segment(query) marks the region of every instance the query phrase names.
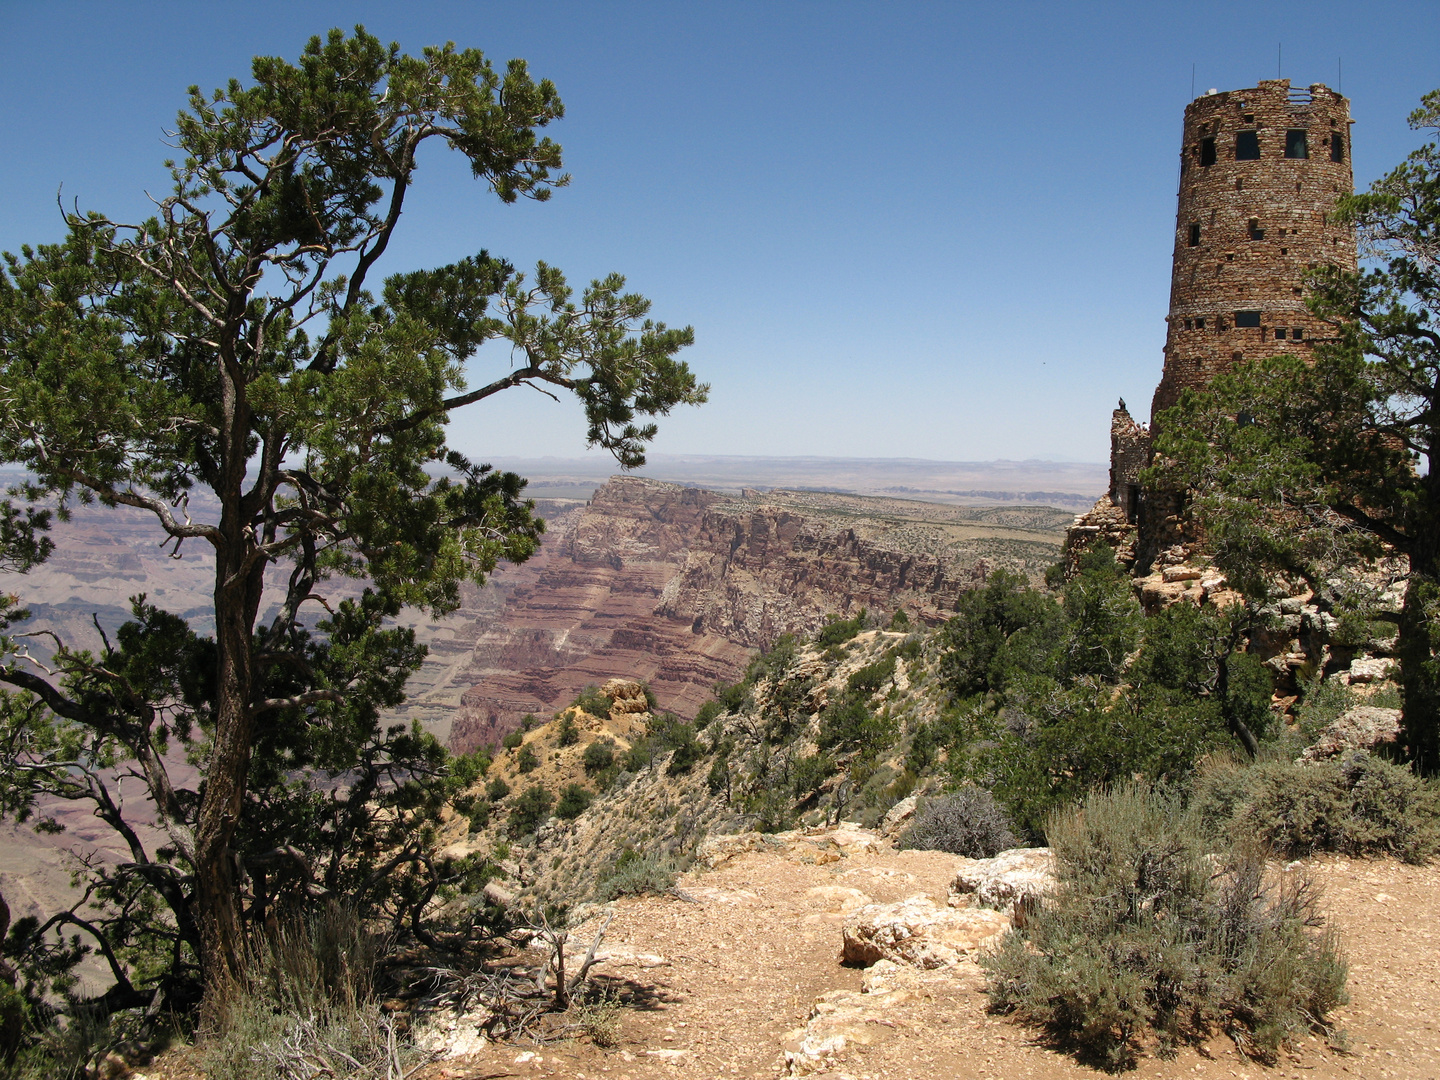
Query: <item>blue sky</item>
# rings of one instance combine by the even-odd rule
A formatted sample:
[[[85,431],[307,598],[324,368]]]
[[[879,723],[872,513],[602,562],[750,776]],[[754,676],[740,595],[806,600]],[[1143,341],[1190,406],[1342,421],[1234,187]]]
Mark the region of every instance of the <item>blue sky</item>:
[[[1440,8],[1423,3],[577,3],[42,3],[0,2],[0,249],[59,238],[55,192],[121,219],[145,213],[144,191],[165,192],[163,135],[191,82],[210,88],[247,73],[255,53],[296,57],[309,35],[357,23],[411,51],[446,40],[483,49],[498,64],[516,55],[557,85],[568,115],[551,129],[575,181],[546,205],[503,206],[442,153],[433,154],[410,197],[390,268],[442,264],[484,247],[522,267],[542,259],[562,267],[576,284],[616,269],[653,301],[656,318],[697,329],[688,361],[713,388],[711,404],[664,420],[657,452],[686,453],[1102,461],[1108,451],[1108,415],[1118,395],[1144,407],[1160,374],[1182,110],[1194,91],[1248,87],[1280,70],[1296,84],[1336,83],[1338,57],[1353,112],[1356,183],[1377,178],[1419,142],[1403,118],[1440,79]],[[584,450],[579,411],[520,389],[454,421],[453,442],[474,455],[577,456]],[[476,381],[509,361],[499,349],[477,362]]]

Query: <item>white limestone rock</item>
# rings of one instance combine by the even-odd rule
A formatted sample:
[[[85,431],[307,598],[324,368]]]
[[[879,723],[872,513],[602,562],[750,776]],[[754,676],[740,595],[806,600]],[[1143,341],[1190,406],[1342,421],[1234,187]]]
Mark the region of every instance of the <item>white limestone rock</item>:
[[[895,903],[866,905],[853,912],[846,920],[842,930],[843,958],[846,963],[869,967],[882,959],[926,969],[953,966],[994,944],[1013,925],[1008,913],[978,908],[957,909],[939,906],[927,896],[916,895]]]
[[[954,907],[977,906],[996,909],[1015,914],[1036,903],[1053,890],[1055,884],[1053,856],[1049,848],[1017,848],[1004,851],[989,859],[961,859],[949,891],[949,903]]]

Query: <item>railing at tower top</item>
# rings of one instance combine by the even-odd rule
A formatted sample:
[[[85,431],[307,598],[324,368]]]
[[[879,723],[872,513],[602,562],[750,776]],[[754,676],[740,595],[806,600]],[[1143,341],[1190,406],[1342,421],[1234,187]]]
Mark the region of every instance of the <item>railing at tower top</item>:
[[[1313,94],[1309,88],[1288,88],[1287,93],[1287,100],[1290,108],[1304,108],[1310,106],[1313,102]]]

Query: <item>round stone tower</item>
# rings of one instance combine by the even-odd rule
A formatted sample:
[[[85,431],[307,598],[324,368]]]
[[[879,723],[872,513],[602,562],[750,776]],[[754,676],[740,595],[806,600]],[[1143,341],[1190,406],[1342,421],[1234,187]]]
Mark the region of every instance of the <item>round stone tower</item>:
[[[1297,91],[1285,80],[1266,80],[1251,89],[1206,94],[1185,109],[1171,295],[1163,375],[1152,400],[1151,419],[1175,403],[1182,389],[1201,387],[1238,361],[1262,359],[1282,353],[1308,355],[1312,342],[1326,331],[1309,313],[1304,302],[1304,276],[1310,269],[1329,264],[1356,269],[1354,230],[1332,221],[1336,197],[1352,191],[1348,100],[1320,83]]]

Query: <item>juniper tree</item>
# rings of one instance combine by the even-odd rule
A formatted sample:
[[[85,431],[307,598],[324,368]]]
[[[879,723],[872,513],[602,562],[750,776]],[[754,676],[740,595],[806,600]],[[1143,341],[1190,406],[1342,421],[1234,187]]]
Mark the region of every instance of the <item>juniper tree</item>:
[[[555,88],[514,59],[500,72],[476,50],[437,46],[411,57],[357,29],[310,40],[298,62],[257,57],[248,86],[237,80],[208,95],[193,87],[173,133],[172,189],[147,220],[125,223],[98,213],[65,212],[65,239],[5,256],[0,288],[0,461],[24,467],[31,479],[4,503],[0,568],[20,571],[47,555],[47,513],[86,503],[148,511],[182,556],[199,543],[214,557],[213,637],[139,598],[130,624],[97,655],[60,646],[48,670],[26,663],[13,624],[4,645],[5,799],[10,813],[28,813],[38,794],[88,798],[131,844],[133,859],[110,884],[117,903],[142,893],[173,910],[174,957],[192,949],[210,994],[236,973],[244,929],[266,877],[289,872],[304,890],[326,888],[315,847],[294,851],[286,832],[325,815],[327,797],[296,780],[308,769],[360,778],[360,788],[326,834],[328,845],[405,843],[358,827],[381,794],[448,769],[432,739],[379,724],[424,654],[407,632],[383,626],[404,604],[453,611],[462,581],[482,582],[501,559],[520,562],[534,552],[543,528],[518,476],[473,463],[446,446],[448,416],[518,386],[574,393],[584,406],[589,444],[607,448],[625,468],[641,464],[658,416],[707,392],[676,354],[693,335],[647,319],[648,303],[614,274],[575,294],[560,271],[541,263],[530,277],[483,250],[445,266],[379,275],[427,143],[447,145],[501,201],[544,200],[564,182],[560,147],[539,132],[564,112]],[[146,850],[105,788],[104,769],[115,764],[141,775],[167,841],[161,853]],[[198,791],[172,784],[165,749],[177,739],[203,764]],[[486,341],[511,355],[508,369],[468,386],[467,367]],[[364,580],[364,595],[339,602],[327,582],[341,575]],[[357,881],[371,881],[386,861],[372,850]]]

